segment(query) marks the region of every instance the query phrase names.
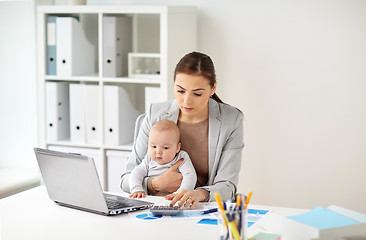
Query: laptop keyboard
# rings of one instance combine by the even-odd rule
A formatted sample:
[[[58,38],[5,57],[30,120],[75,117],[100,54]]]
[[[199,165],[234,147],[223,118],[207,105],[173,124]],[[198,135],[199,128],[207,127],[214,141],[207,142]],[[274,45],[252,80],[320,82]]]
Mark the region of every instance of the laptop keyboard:
[[[109,209],[118,209],[132,206],[131,204],[127,203],[125,203],[118,201],[106,198],[106,202]]]

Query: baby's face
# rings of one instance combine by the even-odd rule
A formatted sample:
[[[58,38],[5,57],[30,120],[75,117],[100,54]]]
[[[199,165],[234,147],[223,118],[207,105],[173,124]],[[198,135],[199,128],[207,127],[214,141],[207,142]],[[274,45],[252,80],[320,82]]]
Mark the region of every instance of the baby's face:
[[[175,132],[171,130],[167,130],[159,132],[153,129],[150,131],[149,142],[148,153],[150,158],[155,161],[160,165],[165,164],[171,162],[174,158],[177,152],[179,152],[180,148],[180,144],[179,143]]]

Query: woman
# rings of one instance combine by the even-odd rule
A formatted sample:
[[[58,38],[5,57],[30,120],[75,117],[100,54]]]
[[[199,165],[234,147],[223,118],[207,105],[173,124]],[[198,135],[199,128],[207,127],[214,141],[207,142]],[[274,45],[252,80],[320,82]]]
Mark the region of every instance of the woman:
[[[181,135],[181,149],[188,153],[196,170],[197,176],[196,189],[167,195],[166,199],[171,200],[171,206],[178,202],[179,207],[183,206],[194,208],[200,201],[215,201],[214,193],[219,192],[223,200],[234,199],[241,163],[242,150],[244,146],[243,141],[243,114],[237,109],[222,102],[215,93],[216,87],[216,76],[214,66],[210,57],[202,53],[192,52],[184,56],[176,66],[174,77],[174,84],[175,100],[161,103],[152,104],[144,119],[126,168],[126,173],[122,175],[121,188],[125,191],[129,192],[128,182],[130,173],[142,160],[148,150],[148,137],[151,126],[159,120],[166,119],[176,122],[179,127]],[[178,162],[158,178],[145,178],[144,187],[150,194],[163,195],[176,191],[179,187],[183,176],[176,171],[182,162]]]

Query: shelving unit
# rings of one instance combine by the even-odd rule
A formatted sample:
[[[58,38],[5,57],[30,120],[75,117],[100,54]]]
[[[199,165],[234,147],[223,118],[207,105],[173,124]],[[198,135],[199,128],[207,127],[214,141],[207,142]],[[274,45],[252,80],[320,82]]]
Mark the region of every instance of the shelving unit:
[[[111,85],[122,86],[127,89],[133,107],[141,114],[145,112],[145,97],[144,88],[149,87],[159,87],[161,99],[166,100],[173,99],[173,73],[176,64],[183,55],[196,49],[197,20],[195,7],[163,6],[87,6],[38,6],[37,22],[38,34],[38,73],[39,140],[40,146],[47,148],[76,148],[98,150],[101,161],[97,167],[104,190],[117,190],[111,185],[116,186],[120,179],[116,178],[114,183],[107,182],[108,176],[107,168],[108,161],[106,151],[111,150],[125,151],[128,155],[132,148],[132,143],[120,145],[106,145],[103,132],[102,131],[97,144],[75,143],[69,140],[55,141],[47,141],[46,112],[46,82],[62,82],[98,85],[99,91],[97,111],[100,113],[98,129],[104,129],[104,86]],[[96,73],[87,75],[61,77],[57,75],[47,75],[46,53],[47,21],[47,16],[65,16],[72,15],[78,17],[86,37],[95,47],[95,63]],[[131,17],[131,31],[132,53],[150,53],[160,57],[160,70],[159,75],[155,75],[150,78],[146,76],[132,78],[125,74],[120,77],[104,77],[103,68],[103,31],[103,20],[104,16],[126,16]]]

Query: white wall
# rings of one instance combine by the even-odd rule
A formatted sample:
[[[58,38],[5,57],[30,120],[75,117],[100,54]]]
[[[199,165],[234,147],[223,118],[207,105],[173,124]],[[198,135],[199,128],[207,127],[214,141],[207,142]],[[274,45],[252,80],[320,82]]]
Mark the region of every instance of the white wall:
[[[366,212],[366,191],[365,184],[366,154],[366,97],[365,93],[366,87],[366,1],[261,1],[254,4],[248,3],[242,7],[246,9],[240,18],[241,25],[232,18],[233,29],[241,29],[237,40],[230,41],[229,46],[238,46],[230,49],[228,55],[234,55],[237,62],[232,65],[224,64],[225,76],[242,90],[230,95],[230,85],[225,85],[223,95],[239,106],[246,113],[245,134],[246,148],[240,190],[251,188],[256,192],[256,202],[279,205],[310,208],[320,205],[336,204],[353,209]],[[226,64],[231,60],[225,58]]]
[[[33,147],[37,146],[37,113],[36,100],[35,43],[34,5],[33,1],[0,1],[0,103],[0,167],[11,166],[29,168],[36,168],[36,163],[33,151]]]
[[[366,212],[366,189],[363,185],[366,181],[366,127],[366,70],[366,1],[325,1],[246,1],[241,3],[230,1],[232,7],[220,12],[220,8],[209,14],[215,21],[213,34],[204,31],[200,46],[202,50],[211,51],[216,60],[221,79],[221,92],[224,99],[243,110],[246,117],[245,126],[245,143],[244,158],[239,190],[246,192],[248,188],[254,189],[254,203],[310,208],[320,205],[336,204],[353,209]],[[215,52],[215,47],[210,42],[216,38],[220,39],[220,52]]]
[[[215,21],[213,33],[203,32],[203,41],[200,45],[201,49],[212,52],[216,60],[221,83],[221,92],[224,99],[243,110],[246,117],[245,126],[245,138],[244,163],[241,174],[239,190],[246,192],[248,188],[254,189],[254,203],[310,208],[320,205],[336,204],[353,209],[366,212],[366,191],[365,184],[366,154],[366,97],[365,93],[366,87],[366,1],[245,1],[220,13],[220,7],[209,14]],[[218,37],[222,47],[215,48],[212,43]]]

